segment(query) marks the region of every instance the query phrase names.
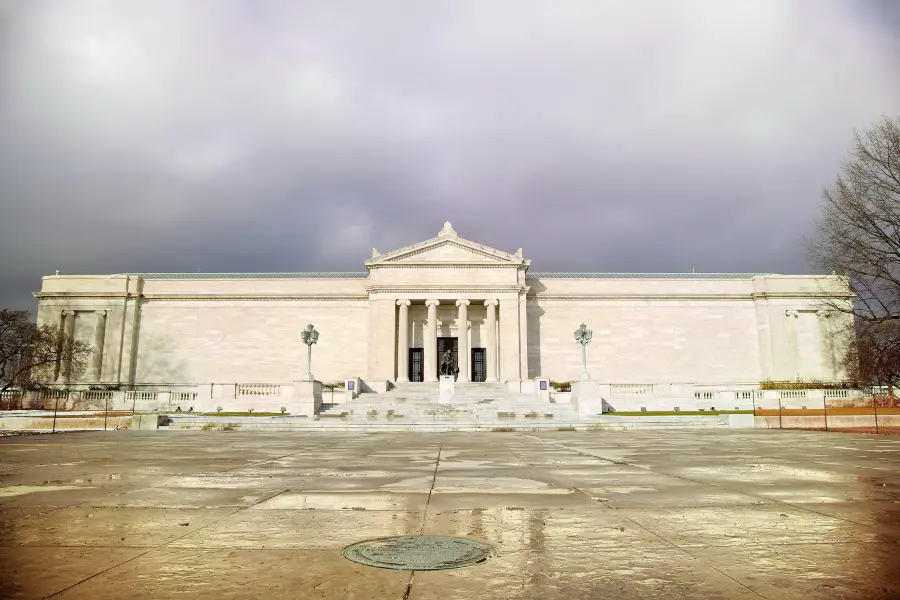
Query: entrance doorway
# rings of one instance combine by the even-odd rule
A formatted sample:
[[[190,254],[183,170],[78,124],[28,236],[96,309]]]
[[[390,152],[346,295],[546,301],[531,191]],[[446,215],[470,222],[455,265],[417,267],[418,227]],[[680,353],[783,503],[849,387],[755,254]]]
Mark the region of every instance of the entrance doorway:
[[[437,337],[437,355],[436,357],[437,363],[436,367],[438,376],[441,376],[440,366],[445,352],[449,350],[452,354],[452,366],[455,373],[458,368],[458,338],[454,337]]]
[[[472,382],[486,382],[486,348],[472,348],[471,354],[472,376]]]
[[[409,370],[408,377],[410,382],[424,382],[424,372],[423,368],[424,362],[424,348],[409,348]]]

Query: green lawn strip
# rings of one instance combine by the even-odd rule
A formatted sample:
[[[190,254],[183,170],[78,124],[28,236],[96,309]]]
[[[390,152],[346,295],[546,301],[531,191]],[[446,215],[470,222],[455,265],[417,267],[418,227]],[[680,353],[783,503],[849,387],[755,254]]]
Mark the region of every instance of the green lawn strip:
[[[251,412],[220,412],[202,413],[182,412],[180,413],[174,413],[179,415],[223,417],[239,416],[240,417],[262,417],[285,416],[289,416],[284,413]]]
[[[721,411],[643,411],[639,412],[629,411],[623,411],[605,412],[604,415],[613,416],[704,416],[716,416],[722,414],[753,414],[752,410],[745,411],[735,410],[728,411],[725,410]]]

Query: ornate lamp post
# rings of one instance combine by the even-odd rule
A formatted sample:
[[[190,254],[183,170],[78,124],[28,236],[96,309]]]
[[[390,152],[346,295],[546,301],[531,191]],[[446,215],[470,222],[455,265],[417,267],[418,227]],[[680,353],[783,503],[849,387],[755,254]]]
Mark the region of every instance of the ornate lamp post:
[[[574,333],[574,337],[576,342],[582,346],[582,356],[583,372],[580,379],[583,381],[588,381],[589,377],[586,366],[586,347],[590,342],[592,338],[592,331],[586,327],[586,326],[583,322]]]
[[[306,344],[308,348],[307,359],[307,367],[306,372],[303,378],[306,381],[313,381],[313,377],[311,371],[311,354],[312,346],[317,343],[319,333],[312,324],[308,324],[305,329],[302,330],[301,334],[301,338],[304,344]]]

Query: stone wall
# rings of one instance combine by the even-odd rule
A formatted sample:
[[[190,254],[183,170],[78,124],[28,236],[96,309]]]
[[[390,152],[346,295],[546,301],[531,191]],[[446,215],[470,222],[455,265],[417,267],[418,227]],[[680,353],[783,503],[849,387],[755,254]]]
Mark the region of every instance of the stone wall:
[[[580,347],[573,341],[573,331],[584,321],[593,331],[593,341],[588,347],[588,371],[593,379],[608,382],[633,383],[664,381],[749,383],[767,379],[810,379],[831,380],[841,377],[836,360],[841,350],[834,347],[827,329],[842,326],[832,314],[833,322],[826,323],[820,300],[813,297],[822,291],[823,277],[761,276],[747,279],[697,280],[623,279],[561,279],[533,280],[528,305],[528,341],[529,375],[564,381],[577,380],[581,373]]]
[[[367,359],[368,303],[363,301],[291,301],[271,302],[249,301],[160,301],[145,302],[141,308],[134,379],[141,384],[210,382],[264,383],[289,381],[300,378],[306,367],[306,347],[301,343],[300,332],[307,323],[313,323],[320,333],[319,341],[313,348],[312,372],[318,380],[336,381],[366,373]]]

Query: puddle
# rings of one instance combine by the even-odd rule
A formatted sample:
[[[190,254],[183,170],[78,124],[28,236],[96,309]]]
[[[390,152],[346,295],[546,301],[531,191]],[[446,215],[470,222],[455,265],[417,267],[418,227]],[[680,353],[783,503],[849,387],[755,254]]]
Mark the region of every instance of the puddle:
[[[80,486],[60,485],[34,486],[11,486],[0,488],[0,498],[20,496],[38,492],[44,492],[61,491],[81,489],[86,489]]]

